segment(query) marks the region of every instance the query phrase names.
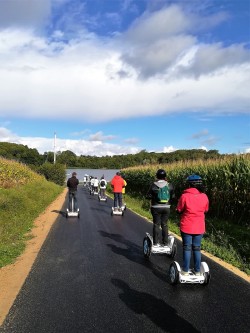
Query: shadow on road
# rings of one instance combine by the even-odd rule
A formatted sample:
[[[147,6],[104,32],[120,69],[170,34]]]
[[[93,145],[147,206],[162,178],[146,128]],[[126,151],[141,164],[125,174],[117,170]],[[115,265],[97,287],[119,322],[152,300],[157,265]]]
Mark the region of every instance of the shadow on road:
[[[178,315],[175,309],[168,305],[162,300],[158,298],[147,293],[137,291],[131,288],[128,284],[123,281],[119,279],[111,279],[112,284],[123,291],[119,294],[119,298],[126,304],[126,306],[136,313],[141,315],[143,314],[149,318],[152,322],[166,332],[200,332],[194,328],[191,324]]]
[[[166,274],[167,272],[166,265],[164,269],[144,257],[143,252],[143,248],[128,240],[119,234],[113,234],[105,232],[101,230],[98,232],[104,237],[106,237],[116,241],[126,246],[127,248],[116,246],[118,245],[112,244],[107,244],[107,245],[112,251],[118,255],[120,255],[131,261],[144,266],[152,271],[152,273],[164,282],[166,282]]]

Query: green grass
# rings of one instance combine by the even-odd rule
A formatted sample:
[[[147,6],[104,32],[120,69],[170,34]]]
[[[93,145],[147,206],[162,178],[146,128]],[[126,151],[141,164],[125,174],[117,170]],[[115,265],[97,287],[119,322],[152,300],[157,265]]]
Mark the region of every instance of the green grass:
[[[46,180],[42,178],[14,188],[6,189],[2,188],[0,194],[0,267],[1,267],[14,262],[17,257],[24,251],[26,242],[30,237],[27,233],[32,229],[34,221],[46,208],[63,190],[63,188],[51,182],[46,181]]]
[[[236,225],[227,221],[216,219],[208,218],[206,220],[206,233],[202,241],[202,249],[239,269],[249,275],[250,275],[250,265],[249,260],[250,258],[249,249],[250,229],[246,227]],[[149,201],[145,199],[133,198],[126,194],[125,200],[127,207],[131,209],[138,214],[152,221],[152,217],[149,208]],[[178,214],[172,209],[169,221],[169,230],[175,234],[180,236],[179,225],[178,227],[179,219]],[[111,192],[108,193],[113,196]]]

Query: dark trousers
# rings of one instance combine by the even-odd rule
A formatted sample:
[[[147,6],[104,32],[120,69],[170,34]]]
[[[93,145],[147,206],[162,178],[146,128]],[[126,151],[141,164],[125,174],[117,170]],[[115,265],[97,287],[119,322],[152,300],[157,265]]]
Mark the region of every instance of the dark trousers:
[[[69,210],[72,211],[77,211],[77,192],[69,192]],[[72,205],[72,197],[73,199],[73,208]]]
[[[151,207],[151,212],[153,219],[153,240],[154,244],[160,243],[160,238],[162,238],[162,243],[166,245],[168,244],[168,224],[167,224],[170,213],[170,208],[165,207],[161,207],[157,208]]]
[[[114,207],[122,207],[122,193],[118,192],[114,192]]]

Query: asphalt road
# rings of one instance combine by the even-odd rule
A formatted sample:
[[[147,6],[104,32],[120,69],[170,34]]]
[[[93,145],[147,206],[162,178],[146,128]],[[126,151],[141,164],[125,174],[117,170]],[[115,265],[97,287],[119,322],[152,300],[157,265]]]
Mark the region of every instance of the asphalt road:
[[[51,230],[24,284],[0,330],[0,332],[17,333],[45,333],[108,332],[112,333],[133,332],[179,332],[218,332],[223,333],[250,332],[249,314],[250,284],[244,280],[207,258],[202,257],[209,265],[212,277],[209,286],[179,284],[175,286],[169,284],[167,272],[172,259],[158,255],[152,255],[149,261],[143,259],[142,244],[146,232],[152,233],[152,224],[127,209],[124,216],[111,216],[112,201],[99,202],[97,196],[90,196],[87,190],[79,187],[79,195],[80,219],[73,217],[66,219],[64,211],[58,212],[58,218]],[[176,259],[181,263],[181,245],[179,241]]]

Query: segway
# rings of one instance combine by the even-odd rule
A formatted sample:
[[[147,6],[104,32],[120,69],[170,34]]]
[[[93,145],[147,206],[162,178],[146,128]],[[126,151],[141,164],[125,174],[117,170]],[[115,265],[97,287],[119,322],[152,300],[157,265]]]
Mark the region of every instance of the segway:
[[[152,236],[148,233],[146,231],[146,237],[144,237],[143,242],[143,253],[145,258],[148,259],[150,258],[151,254],[165,254],[171,258],[174,258],[177,252],[177,244],[175,239],[174,236],[170,235],[168,237],[168,245],[154,245]]]
[[[98,191],[98,187],[94,187],[93,191],[93,195],[99,195]]]
[[[100,191],[98,195],[98,199],[99,201],[103,201],[107,202],[107,196],[105,195],[101,195]]]
[[[118,215],[123,216],[124,214],[124,209],[121,207],[112,207],[111,214],[111,216],[116,215]]]
[[[74,198],[72,195],[71,207],[71,211],[68,207],[66,210],[66,218],[71,217],[76,217],[80,218],[80,214],[79,207],[75,212],[74,207]]]
[[[171,263],[169,270],[169,274],[170,282],[172,285],[176,285],[177,283],[194,284],[200,284],[205,285],[209,284],[211,276],[210,273],[209,268],[206,262],[201,262],[200,273],[200,275],[196,275],[194,271],[193,270],[189,270],[189,275],[183,275],[182,272],[181,268],[178,262],[175,261]]]

